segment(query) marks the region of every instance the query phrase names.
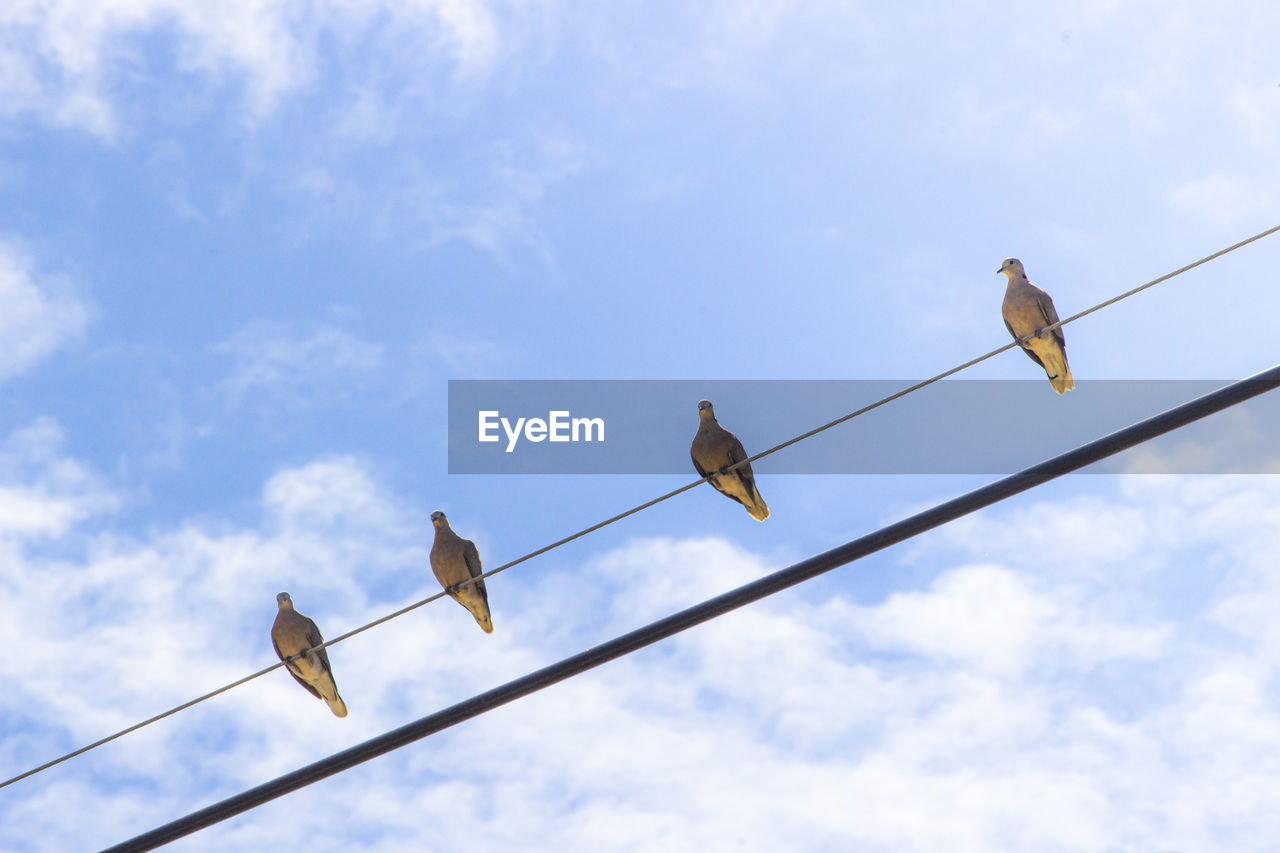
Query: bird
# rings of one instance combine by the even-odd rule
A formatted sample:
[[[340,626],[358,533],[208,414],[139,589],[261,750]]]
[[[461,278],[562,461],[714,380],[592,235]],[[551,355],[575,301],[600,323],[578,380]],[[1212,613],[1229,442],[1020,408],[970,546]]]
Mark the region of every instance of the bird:
[[[757,488],[750,463],[746,463],[731,471],[725,472],[726,467],[748,458],[741,441],[731,432],[723,428],[715,418],[713,404],[704,398],[697,403],[700,421],[690,449],[693,464],[700,476],[706,477],[710,474],[709,481],[716,490],[743,505],[755,520],[764,521],[771,513]]]
[[[1002,307],[1002,312],[1006,327],[1016,340],[1038,332],[1033,338],[1018,342],[1028,356],[1045,370],[1054,391],[1061,395],[1075,386],[1065,351],[1065,339],[1061,325],[1050,332],[1040,332],[1045,327],[1058,322],[1059,318],[1052,300],[1044,290],[1034,285],[1027,279],[1023,265],[1017,258],[1006,258],[997,272],[1005,274],[1008,281]]]
[[[487,592],[483,578],[461,588],[455,588],[457,584],[482,574],[481,561],[475,544],[471,541],[460,537],[452,530],[444,513],[436,510],[430,517],[435,529],[435,536],[429,559],[434,575],[449,595],[469,610],[484,633],[492,633],[494,629],[489,608]]]
[[[278,612],[271,630],[271,637],[275,651],[295,680],[315,696],[324,700],[336,717],[347,717],[348,710],[337,690],[326,649],[310,650],[324,641],[314,621],[295,610],[289,592],[281,592],[277,594]],[[293,655],[293,660],[285,660]]]

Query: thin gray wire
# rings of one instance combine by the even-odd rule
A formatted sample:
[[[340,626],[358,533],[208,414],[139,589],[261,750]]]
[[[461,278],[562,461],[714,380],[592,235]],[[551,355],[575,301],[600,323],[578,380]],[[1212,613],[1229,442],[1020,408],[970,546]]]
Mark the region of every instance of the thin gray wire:
[[[1082,311],[950,369],[731,465],[722,470],[729,471],[763,458],[969,368],[1023,343],[1040,334],[1068,324],[1279,231],[1277,225]],[[483,573],[324,642],[310,649],[308,653],[333,645],[407,613],[481,580],[488,578],[701,485],[719,470],[703,477]],[[0,789],[237,687],[283,666],[298,656],[290,656],[283,661],[277,662],[240,679],[2,782]]]

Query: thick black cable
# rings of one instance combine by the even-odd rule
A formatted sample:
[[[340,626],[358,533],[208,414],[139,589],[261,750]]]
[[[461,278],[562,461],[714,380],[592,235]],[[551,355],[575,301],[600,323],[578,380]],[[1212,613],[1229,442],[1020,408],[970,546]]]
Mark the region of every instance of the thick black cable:
[[[1040,463],[903,520],[686,609],[471,698],[195,812],[108,849],[107,853],[149,850],[256,807],[264,803],[630,653],[719,616],[1017,494],[1280,386],[1280,365]]]

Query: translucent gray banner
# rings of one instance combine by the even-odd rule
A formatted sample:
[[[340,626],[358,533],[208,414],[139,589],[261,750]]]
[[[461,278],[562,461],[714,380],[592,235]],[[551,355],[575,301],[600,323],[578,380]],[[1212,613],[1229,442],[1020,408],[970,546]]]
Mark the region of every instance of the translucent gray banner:
[[[688,449],[698,425],[697,402],[704,397],[713,401],[718,421],[741,439],[748,453],[755,454],[913,384],[911,380],[451,380],[448,384],[449,472],[459,474],[694,474]],[[939,382],[755,462],[757,472],[801,474],[1007,474],[1226,385],[1214,380],[1080,380],[1075,391],[1059,397],[1041,380],[954,380]],[[1267,394],[1086,469],[1090,473],[1280,474],[1280,454],[1273,439],[1280,420],[1280,394]]]

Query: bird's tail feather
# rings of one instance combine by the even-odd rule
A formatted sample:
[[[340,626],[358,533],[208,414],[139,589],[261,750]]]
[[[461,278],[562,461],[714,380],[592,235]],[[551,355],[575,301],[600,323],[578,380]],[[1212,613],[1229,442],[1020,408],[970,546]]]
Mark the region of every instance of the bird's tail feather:
[[[1044,365],[1052,388],[1061,396],[1065,391],[1074,389],[1074,381],[1065,354],[1053,353],[1044,357]]]
[[[335,691],[333,697],[324,697],[327,704],[336,717],[342,718],[347,716],[348,710],[343,700]]]
[[[314,684],[317,691],[335,715],[340,718],[347,716],[348,710],[337,690],[336,685],[331,675],[327,677],[320,677]]]
[[[480,628],[487,634],[493,633],[494,629],[487,602],[478,593],[464,594],[472,588],[467,588],[457,600],[472,614]]]
[[[758,489],[753,487],[751,497],[751,502],[745,505],[751,517],[758,521],[764,521],[769,517],[770,512]]]

